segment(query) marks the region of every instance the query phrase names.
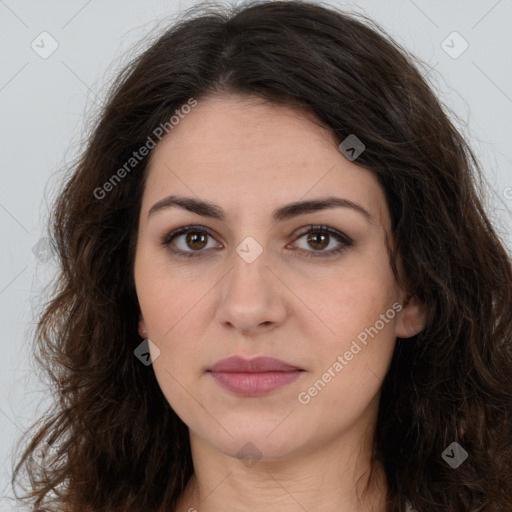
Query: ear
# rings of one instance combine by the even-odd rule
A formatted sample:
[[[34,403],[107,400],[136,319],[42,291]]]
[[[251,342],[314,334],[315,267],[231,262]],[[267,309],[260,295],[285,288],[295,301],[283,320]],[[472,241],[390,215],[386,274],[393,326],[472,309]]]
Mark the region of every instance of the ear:
[[[403,297],[401,302],[402,308],[398,313],[396,322],[395,331],[396,336],[402,338],[409,338],[419,333],[425,328],[428,316],[427,312],[427,308],[425,304],[419,302],[415,296],[403,292]]]
[[[138,331],[140,336],[145,339],[146,337],[147,339],[147,331],[143,317],[142,313],[139,313]]]

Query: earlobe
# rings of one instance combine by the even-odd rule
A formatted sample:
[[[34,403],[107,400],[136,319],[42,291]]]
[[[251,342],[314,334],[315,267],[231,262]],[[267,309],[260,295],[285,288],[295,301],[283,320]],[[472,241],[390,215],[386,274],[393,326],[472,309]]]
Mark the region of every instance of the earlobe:
[[[426,326],[428,314],[426,305],[420,302],[415,296],[407,295],[402,303],[402,309],[398,314],[395,329],[396,336],[402,338],[409,338],[421,332]]]
[[[144,320],[142,314],[143,313],[139,313],[138,331],[140,336],[145,339],[146,337],[147,339],[147,332]]]

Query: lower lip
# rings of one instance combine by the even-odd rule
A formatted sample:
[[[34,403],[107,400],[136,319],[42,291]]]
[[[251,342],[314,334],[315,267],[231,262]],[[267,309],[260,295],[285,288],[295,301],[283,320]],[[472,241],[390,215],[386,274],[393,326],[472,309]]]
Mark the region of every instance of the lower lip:
[[[267,393],[286,385],[294,381],[304,372],[300,370],[294,370],[292,371],[275,371],[256,373],[216,372],[210,372],[213,378],[223,387],[237,394],[248,396],[255,396]]]

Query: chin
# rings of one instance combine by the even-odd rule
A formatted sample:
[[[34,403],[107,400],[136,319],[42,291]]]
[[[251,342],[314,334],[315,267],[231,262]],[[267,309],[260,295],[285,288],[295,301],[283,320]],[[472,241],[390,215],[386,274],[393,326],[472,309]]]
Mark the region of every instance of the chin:
[[[300,429],[295,432],[291,432],[290,429],[279,432],[280,426],[276,427],[274,422],[268,424],[260,423],[257,427],[253,424],[252,428],[245,428],[238,425],[234,426],[227,424],[223,424],[231,435],[230,437],[224,430],[222,437],[215,437],[209,436],[205,438],[210,444],[220,451],[232,457],[243,460],[247,459],[253,461],[276,461],[285,459],[291,457],[299,451],[302,444],[301,440],[298,436]]]

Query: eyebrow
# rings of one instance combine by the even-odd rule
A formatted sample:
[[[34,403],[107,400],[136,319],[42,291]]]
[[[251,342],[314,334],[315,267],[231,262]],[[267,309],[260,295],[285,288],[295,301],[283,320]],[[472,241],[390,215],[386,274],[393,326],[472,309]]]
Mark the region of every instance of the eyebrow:
[[[327,198],[293,202],[285,205],[273,211],[272,217],[275,222],[283,221],[301,215],[339,207],[349,208],[358,212],[364,216],[369,223],[373,223],[375,219],[368,211],[361,206],[349,200],[333,196]],[[156,202],[148,211],[148,218],[156,213],[172,207],[176,206],[196,214],[203,216],[221,220],[225,220],[226,214],[220,206],[210,202],[189,197],[170,195]]]

